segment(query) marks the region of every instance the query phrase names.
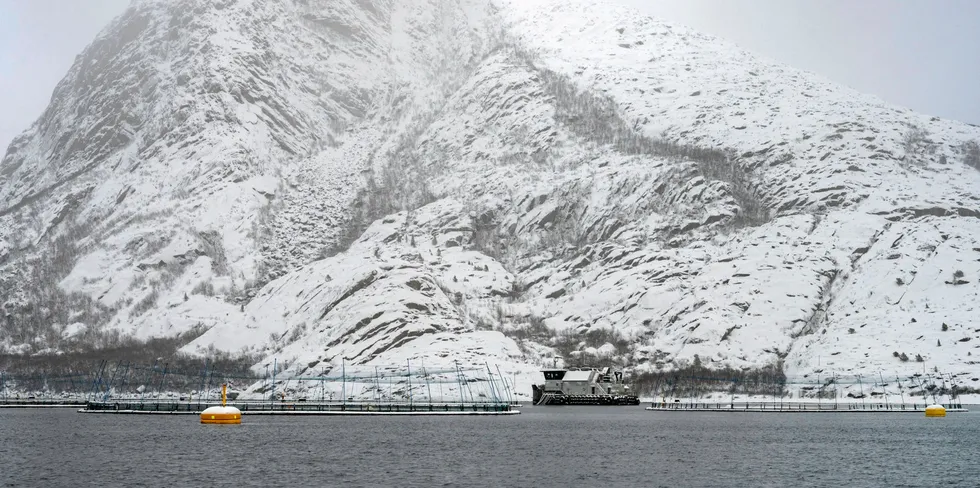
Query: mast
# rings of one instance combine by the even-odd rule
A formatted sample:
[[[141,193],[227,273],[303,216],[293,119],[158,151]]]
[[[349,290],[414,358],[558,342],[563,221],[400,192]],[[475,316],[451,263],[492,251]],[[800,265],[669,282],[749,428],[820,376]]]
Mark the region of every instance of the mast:
[[[101,384],[101,380],[105,366],[107,360],[101,360],[98,369],[93,378],[92,389],[89,395],[92,401],[96,401],[99,388]]]
[[[111,395],[113,385],[116,376],[118,372],[121,367],[122,361],[120,360],[117,364],[113,371],[112,375],[108,384],[107,383],[105,394],[102,401],[107,401]]]
[[[950,399],[949,392],[947,387],[946,378],[944,373],[938,373],[939,378],[941,382],[941,387],[938,387],[939,395],[940,399],[944,392],[945,392],[948,401]]]
[[[422,363],[422,367],[423,379],[425,380],[428,397],[428,403],[431,405],[433,402],[431,391],[431,388],[428,376],[426,370],[424,366],[424,357]]]
[[[148,375],[146,375],[150,378],[144,377],[143,384],[145,385],[149,384],[152,379],[153,375],[155,375],[157,364],[158,358],[154,363]],[[147,388],[144,385],[144,389],[140,393],[140,402],[143,402],[144,395]]]
[[[488,364],[485,361],[485,365],[488,373],[490,391],[495,403],[500,403],[500,398],[496,390],[496,386],[493,377],[493,375]]]
[[[879,378],[880,378],[883,390],[883,393],[885,400],[886,409],[890,410],[890,406],[888,398],[887,390],[885,387],[885,382],[884,382],[882,373],[879,370]]]
[[[838,407],[838,387],[839,385],[837,380],[837,376],[836,372],[833,373],[834,385],[834,409],[836,410]]]
[[[900,379],[898,375],[896,375],[896,379],[899,389],[901,397],[902,405],[902,406],[903,411],[905,407],[904,392]]]
[[[132,363],[129,361],[127,361],[126,364],[123,375],[122,374],[120,389],[124,392],[127,385],[128,385],[128,381],[131,370]],[[47,378],[45,378],[45,388],[47,388]]]
[[[276,386],[277,359],[278,358],[274,358],[273,372],[272,379],[272,394],[271,399],[274,403],[275,400]]]
[[[410,359],[407,359],[408,371],[407,370],[408,393],[409,396],[410,408],[413,404],[413,399],[412,388],[413,390],[411,379],[411,374]]]
[[[505,389],[507,396],[508,404],[514,404],[513,399],[511,391],[511,387],[507,384],[506,379],[502,374],[499,369],[499,365],[495,365],[496,368],[501,379],[504,384]]]
[[[454,365],[456,370],[457,376],[457,381],[459,385],[460,393],[460,404],[465,403],[464,393],[463,388],[464,388],[462,375],[459,364],[458,360],[454,360]]]
[[[954,408],[958,408],[959,402],[959,398],[957,390],[957,386],[954,375],[951,373],[949,373],[950,387],[950,400],[951,404],[954,404]]]
[[[823,385],[821,376],[822,370],[820,367],[821,358],[818,354],[818,408],[819,410],[822,403],[822,399]]]

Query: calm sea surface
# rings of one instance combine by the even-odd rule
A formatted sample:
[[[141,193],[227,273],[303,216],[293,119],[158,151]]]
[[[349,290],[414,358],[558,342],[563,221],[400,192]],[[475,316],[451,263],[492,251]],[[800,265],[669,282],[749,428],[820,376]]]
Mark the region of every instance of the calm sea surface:
[[[179,487],[214,486],[569,487],[573,486],[632,487],[772,487],[800,486],[980,487],[980,413],[952,414],[944,419],[927,419],[917,414],[744,414],[646,412],[640,407],[524,407],[522,415],[507,417],[244,417],[242,426],[203,426],[195,416],[138,416],[77,414],[72,410],[0,410],[0,486],[156,486]]]

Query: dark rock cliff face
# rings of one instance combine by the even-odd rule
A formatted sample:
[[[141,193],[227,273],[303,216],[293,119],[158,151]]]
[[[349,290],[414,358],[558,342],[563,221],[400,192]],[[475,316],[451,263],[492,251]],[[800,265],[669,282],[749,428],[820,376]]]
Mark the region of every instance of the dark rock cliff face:
[[[340,360],[381,365],[411,358],[500,362],[510,371],[533,371],[538,360],[556,355],[581,363],[619,362],[650,372],[698,363],[715,368],[757,368],[776,365],[801,376],[823,367],[847,373],[902,369],[901,353],[920,354],[951,373],[975,374],[974,341],[949,340],[935,353],[941,322],[965,336],[977,294],[980,172],[964,162],[978,129],[911,113],[791,69],[763,62],[722,41],[636,15],[628,10],[587,1],[141,0],[105,30],[78,58],[39,120],[9,147],[0,165],[0,294],[6,321],[0,347],[15,351],[62,350],[104,340],[110,330],[145,338],[206,330],[185,352],[240,351],[288,363],[293,374]]]

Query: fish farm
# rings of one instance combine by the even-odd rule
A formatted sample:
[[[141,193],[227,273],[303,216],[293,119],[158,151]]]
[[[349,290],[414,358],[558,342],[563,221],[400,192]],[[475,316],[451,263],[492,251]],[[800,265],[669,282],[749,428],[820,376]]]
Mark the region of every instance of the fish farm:
[[[654,401],[645,409],[650,411],[721,412],[853,413],[924,413],[933,405],[942,404],[947,412],[967,412],[959,396],[972,391],[959,387],[953,376],[936,372],[932,373],[918,373],[902,378],[898,376],[888,379],[882,374],[867,380],[861,375],[851,376],[832,374],[827,377],[781,378],[777,381],[758,381],[748,385],[735,378],[685,375],[667,376],[654,385]]]
[[[404,366],[354,365],[343,364],[330,370],[324,368],[317,375],[297,376],[281,372],[276,361],[269,374],[252,376],[225,374],[210,367],[209,361],[204,361],[199,371],[174,371],[166,365],[143,366],[119,362],[114,365],[102,360],[93,371],[79,374],[19,376],[3,374],[0,378],[0,408],[76,407],[80,413],[107,414],[198,414],[221,400],[221,384],[229,384],[228,406],[237,408],[245,415],[517,415],[513,398],[513,385],[496,369],[486,365],[465,367],[457,363],[438,367],[414,366],[409,360]]]

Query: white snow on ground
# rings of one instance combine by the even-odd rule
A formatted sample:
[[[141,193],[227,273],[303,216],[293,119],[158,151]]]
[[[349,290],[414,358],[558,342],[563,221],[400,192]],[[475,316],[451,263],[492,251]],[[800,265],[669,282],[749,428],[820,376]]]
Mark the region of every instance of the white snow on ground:
[[[57,89],[48,112],[11,145],[0,167],[0,273],[9,310],[30,303],[29,259],[51,252],[46,245],[59,235],[74,241],[75,255],[45,286],[86,295],[108,310],[104,325],[65,317],[59,326],[112,328],[142,337],[173,335],[203,326],[209,330],[184,352],[247,351],[260,357],[256,371],[277,360],[287,378],[335,368],[344,359],[357,366],[411,363],[500,365],[503,375],[525,386],[562,348],[551,336],[561,336],[579,351],[649,372],[700,362],[710,367],[752,368],[779,363],[795,379],[820,374],[906,375],[935,368],[980,389],[980,329],[974,309],[980,289],[980,173],[964,163],[963,142],[980,139],[978,127],[922,115],[747,53],[730,43],[594,0],[407,1],[367,8],[360,2],[231,1],[225,9],[201,0],[139,2],[92,43]],[[639,136],[730,152],[736,165],[707,169],[697,157],[660,153],[623,140]],[[403,206],[358,223],[375,193]],[[6,334],[0,344],[10,350],[35,347],[19,334]],[[768,209],[768,218],[746,223],[753,201]],[[602,340],[573,334],[600,330],[616,331]],[[923,130],[915,144],[902,144],[913,125]]]

